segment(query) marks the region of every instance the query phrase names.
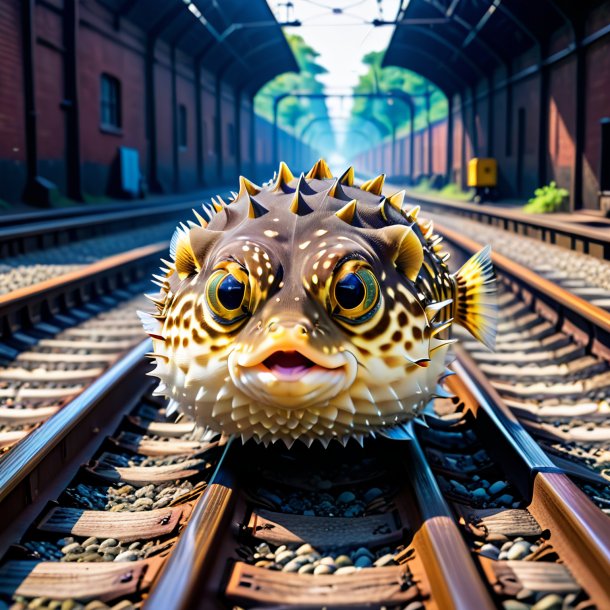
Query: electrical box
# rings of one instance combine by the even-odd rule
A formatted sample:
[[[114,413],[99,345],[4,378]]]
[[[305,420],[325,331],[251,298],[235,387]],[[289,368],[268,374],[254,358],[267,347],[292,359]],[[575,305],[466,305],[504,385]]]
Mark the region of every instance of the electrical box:
[[[468,178],[467,183],[468,187],[473,187],[477,188],[486,187],[497,187],[497,161],[493,158],[472,158],[468,164]]]

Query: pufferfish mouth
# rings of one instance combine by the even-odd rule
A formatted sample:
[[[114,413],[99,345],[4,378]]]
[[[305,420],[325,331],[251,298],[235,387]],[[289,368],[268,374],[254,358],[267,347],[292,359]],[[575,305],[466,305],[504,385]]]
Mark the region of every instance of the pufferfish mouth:
[[[229,358],[229,370],[234,383],[239,389],[254,400],[286,409],[294,409],[305,408],[325,403],[352,384],[356,376],[357,364],[355,358],[346,352],[332,355],[318,354],[307,348],[289,349],[293,346],[286,345],[286,349],[268,350],[257,357],[253,355],[240,357],[236,354]]]
[[[281,350],[273,353],[262,362],[262,366],[267,368],[278,380],[287,381],[292,381],[300,379],[304,375],[313,367],[320,366],[311,360],[297,351],[287,351]]]

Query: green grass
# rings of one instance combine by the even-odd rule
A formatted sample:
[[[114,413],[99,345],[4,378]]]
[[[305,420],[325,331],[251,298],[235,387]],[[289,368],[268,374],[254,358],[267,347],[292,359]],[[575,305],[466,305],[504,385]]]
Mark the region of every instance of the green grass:
[[[430,179],[423,179],[420,183],[411,189],[412,191],[426,195],[437,195],[447,199],[450,199],[458,201],[471,201],[475,193],[474,189],[470,189],[464,192],[456,183],[450,183],[446,185],[441,189],[435,189],[430,186]]]
[[[543,186],[535,190],[534,195],[523,208],[523,212],[535,214],[550,213],[561,211],[564,202],[569,193],[566,189],[558,187],[553,180],[549,185]]]

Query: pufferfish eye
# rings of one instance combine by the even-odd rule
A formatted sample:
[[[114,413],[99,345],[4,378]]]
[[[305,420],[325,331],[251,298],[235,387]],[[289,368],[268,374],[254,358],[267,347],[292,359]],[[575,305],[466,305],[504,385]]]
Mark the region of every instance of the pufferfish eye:
[[[331,292],[331,303],[333,307],[333,315],[340,320],[352,324],[360,324],[371,318],[377,310],[379,302],[379,286],[373,271],[367,267],[363,266],[361,262],[349,262],[341,267],[335,279]]]
[[[249,315],[249,308],[250,292],[247,272],[236,264],[230,263],[227,267],[214,271],[207,282],[206,293],[207,304],[216,321],[224,325],[230,325],[242,320]]]

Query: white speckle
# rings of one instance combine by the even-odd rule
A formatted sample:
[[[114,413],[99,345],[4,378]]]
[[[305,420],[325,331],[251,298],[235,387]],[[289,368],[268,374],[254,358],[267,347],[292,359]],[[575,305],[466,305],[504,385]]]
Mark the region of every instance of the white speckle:
[[[316,270],[317,270],[319,265],[319,261],[316,261],[313,265],[313,269]]]
[[[260,276],[262,276],[263,272],[262,266],[261,268],[260,265],[257,269],[257,274]]]
[[[294,297],[295,302],[296,301],[298,301],[301,299],[298,297]]]
[[[260,248],[259,247],[255,247],[254,249],[256,253],[259,253],[260,252]]]
[[[300,244],[299,245],[299,249],[303,250],[307,248],[310,245],[311,241],[307,241]]]
[[[278,218],[273,218],[273,222],[279,222],[280,219]]]
[[[242,245],[242,250],[245,252],[247,252],[251,249],[246,245],[244,245],[243,247]]]
[[[252,258],[255,262],[259,262],[259,257],[257,253],[255,253]]]
[[[323,263],[323,269],[328,269],[331,265],[331,261],[327,260]]]
[[[317,274],[313,274],[313,275],[311,279],[313,284],[316,285],[318,284],[318,278]]]
[[[271,284],[272,284],[275,278],[273,275],[269,275],[268,279],[268,283]]]
[[[284,281],[281,281],[279,284],[279,288],[282,288],[284,285]]]
[[[395,293],[392,287],[388,287],[387,289],[387,293],[390,298],[394,298],[395,297]]]
[[[325,235],[327,232],[327,230],[321,229],[315,232],[315,236],[319,236],[318,237]]]
[[[265,266],[267,269],[271,269],[271,265],[268,261],[266,264],[265,262]]]
[[[321,248],[323,248],[327,246],[327,242],[323,241],[325,242],[320,243],[319,246]]]
[[[281,298],[280,300],[280,297],[276,297],[276,302],[280,302]]]

